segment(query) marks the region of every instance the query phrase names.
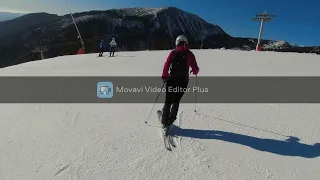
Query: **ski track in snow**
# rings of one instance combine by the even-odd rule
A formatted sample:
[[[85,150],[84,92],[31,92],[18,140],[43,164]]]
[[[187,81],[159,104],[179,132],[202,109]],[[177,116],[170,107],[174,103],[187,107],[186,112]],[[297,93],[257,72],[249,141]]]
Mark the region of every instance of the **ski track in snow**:
[[[100,180],[111,179],[115,180],[166,179],[182,180],[205,179],[233,180],[256,179],[262,180],[273,179],[320,179],[319,166],[320,147],[312,144],[320,143],[319,132],[320,105],[316,104],[205,104],[197,103],[195,112],[195,104],[182,104],[173,130],[177,147],[171,152],[166,150],[162,138],[159,134],[159,123],[155,111],[162,108],[163,104],[157,104],[147,126],[144,122],[154,104],[0,104],[0,179],[23,180]],[[145,51],[141,52],[117,52],[123,55],[111,59],[107,57],[96,59],[96,54],[76,56],[66,56],[38,61],[0,69],[0,75],[5,76],[120,76],[159,76],[169,51]],[[249,75],[278,76],[320,76],[318,56],[291,53],[251,52],[220,50],[194,50],[200,69],[200,76],[244,76]],[[132,62],[142,63],[136,68],[132,68]],[[290,140],[291,144],[284,141]]]

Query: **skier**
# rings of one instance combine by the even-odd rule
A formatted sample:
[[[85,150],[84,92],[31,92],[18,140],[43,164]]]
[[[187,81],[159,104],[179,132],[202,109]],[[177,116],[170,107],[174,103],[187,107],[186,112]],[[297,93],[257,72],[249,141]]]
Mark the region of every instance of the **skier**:
[[[112,56],[114,56],[115,50],[115,46],[116,48],[117,44],[114,37],[113,39],[112,37],[112,41],[110,43],[110,58],[112,53]]]
[[[180,101],[184,94],[184,91],[172,92],[172,88],[187,88],[189,80],[189,69],[191,66],[193,74],[196,75],[198,74],[199,70],[194,54],[189,50],[188,45],[188,39],[183,35],[181,35],[176,38],[175,44],[177,49],[172,50],[167,59],[164,65],[162,76],[162,80],[166,82],[166,93],[165,102],[164,106],[162,110],[163,112],[161,121],[165,132],[167,132],[176,119],[177,113],[178,113],[179,105]],[[171,92],[169,88],[169,87],[171,87]],[[170,75],[169,72],[169,67],[170,69]]]
[[[101,40],[100,45],[100,50],[99,57],[102,57],[104,50],[104,40]]]

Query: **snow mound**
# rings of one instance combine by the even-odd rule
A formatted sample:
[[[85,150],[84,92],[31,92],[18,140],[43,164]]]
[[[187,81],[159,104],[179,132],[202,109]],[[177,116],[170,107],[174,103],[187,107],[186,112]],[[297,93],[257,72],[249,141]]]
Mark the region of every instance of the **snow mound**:
[[[320,105],[314,104],[197,104],[197,113],[194,112],[195,104],[181,104],[175,130],[177,147],[173,152],[167,151],[161,138],[156,111],[162,108],[162,104],[156,104],[148,125],[144,123],[154,104],[107,104],[0,104],[0,180],[42,180],[46,179],[59,180],[67,180],[71,179],[86,180],[92,179],[96,180],[167,179],[200,180],[223,179],[233,180],[244,179],[318,179],[320,162],[319,131]],[[97,58],[97,54],[66,56],[27,63],[0,69],[0,76],[156,76],[160,78],[163,65],[169,51],[143,51],[139,52],[120,52],[111,58],[107,57]],[[203,76],[320,76],[318,56],[290,53],[256,52],[216,50],[193,50],[200,68],[199,78]]]

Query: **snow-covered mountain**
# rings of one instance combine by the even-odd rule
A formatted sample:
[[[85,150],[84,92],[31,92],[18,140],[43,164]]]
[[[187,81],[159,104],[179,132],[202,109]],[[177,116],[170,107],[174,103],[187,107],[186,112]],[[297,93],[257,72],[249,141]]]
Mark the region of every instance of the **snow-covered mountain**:
[[[132,8],[112,9],[104,11],[95,11],[75,13],[74,17],[82,37],[85,41],[86,48],[87,52],[95,52],[99,50],[98,42],[102,39],[108,41],[115,36],[118,43],[118,50],[170,49],[175,47],[175,37],[182,34],[188,37],[190,48],[206,48],[223,47],[226,38],[232,38],[222,30],[219,26],[207,22],[195,14],[189,13],[174,7],[166,7],[162,8]],[[0,46],[1,60],[6,63],[0,63],[2,67],[9,65],[11,60],[18,61],[24,61],[20,57],[30,52],[28,56],[32,57],[32,49],[37,45],[45,45],[49,47],[49,51],[45,53],[45,57],[54,57],[66,54],[74,54],[81,46],[76,29],[69,14],[63,16],[59,16],[45,13],[39,13],[35,14],[29,14],[7,22],[5,27],[4,25],[0,37],[1,42]],[[14,50],[21,49],[18,53]],[[63,46],[60,44],[68,44]]]
[[[166,7],[162,8],[129,8],[113,9],[106,11],[95,11],[83,13],[75,14],[75,23],[84,23],[96,20],[100,21],[104,21],[112,25],[111,29],[120,28],[135,28],[143,30],[158,31],[164,32],[170,36],[170,40],[174,42],[174,40],[178,34],[183,34],[187,35],[190,40],[195,41],[202,41],[203,38],[210,36],[221,34],[226,34],[220,27],[214,24],[211,24],[205,21],[197,15],[183,11],[183,10],[173,7]],[[49,26],[56,28],[60,30],[64,28],[68,28],[69,26],[73,26],[73,21],[69,18],[69,14],[62,19]],[[119,31],[113,33],[121,33]]]
[[[267,44],[263,44],[263,48],[266,49],[281,49],[285,48],[292,47],[292,45],[285,41],[271,41]]]

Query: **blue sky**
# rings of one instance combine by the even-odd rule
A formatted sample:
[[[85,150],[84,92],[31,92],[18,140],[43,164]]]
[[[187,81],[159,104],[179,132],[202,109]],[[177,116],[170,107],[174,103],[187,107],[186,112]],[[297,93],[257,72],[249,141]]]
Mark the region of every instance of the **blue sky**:
[[[196,1],[190,0],[68,0],[73,12],[96,10],[102,10],[114,8],[137,7],[153,7],[174,6],[186,11],[196,14],[207,21],[218,25],[226,31],[229,35],[240,37],[258,37],[260,23],[251,20],[258,13],[266,11],[277,16],[271,21],[266,23],[262,39],[281,40],[285,40],[291,43],[302,45],[320,45],[320,17],[320,0],[218,0],[200,0]],[[62,15],[68,13],[64,0],[0,0],[1,6],[0,11],[19,12],[48,12]]]

